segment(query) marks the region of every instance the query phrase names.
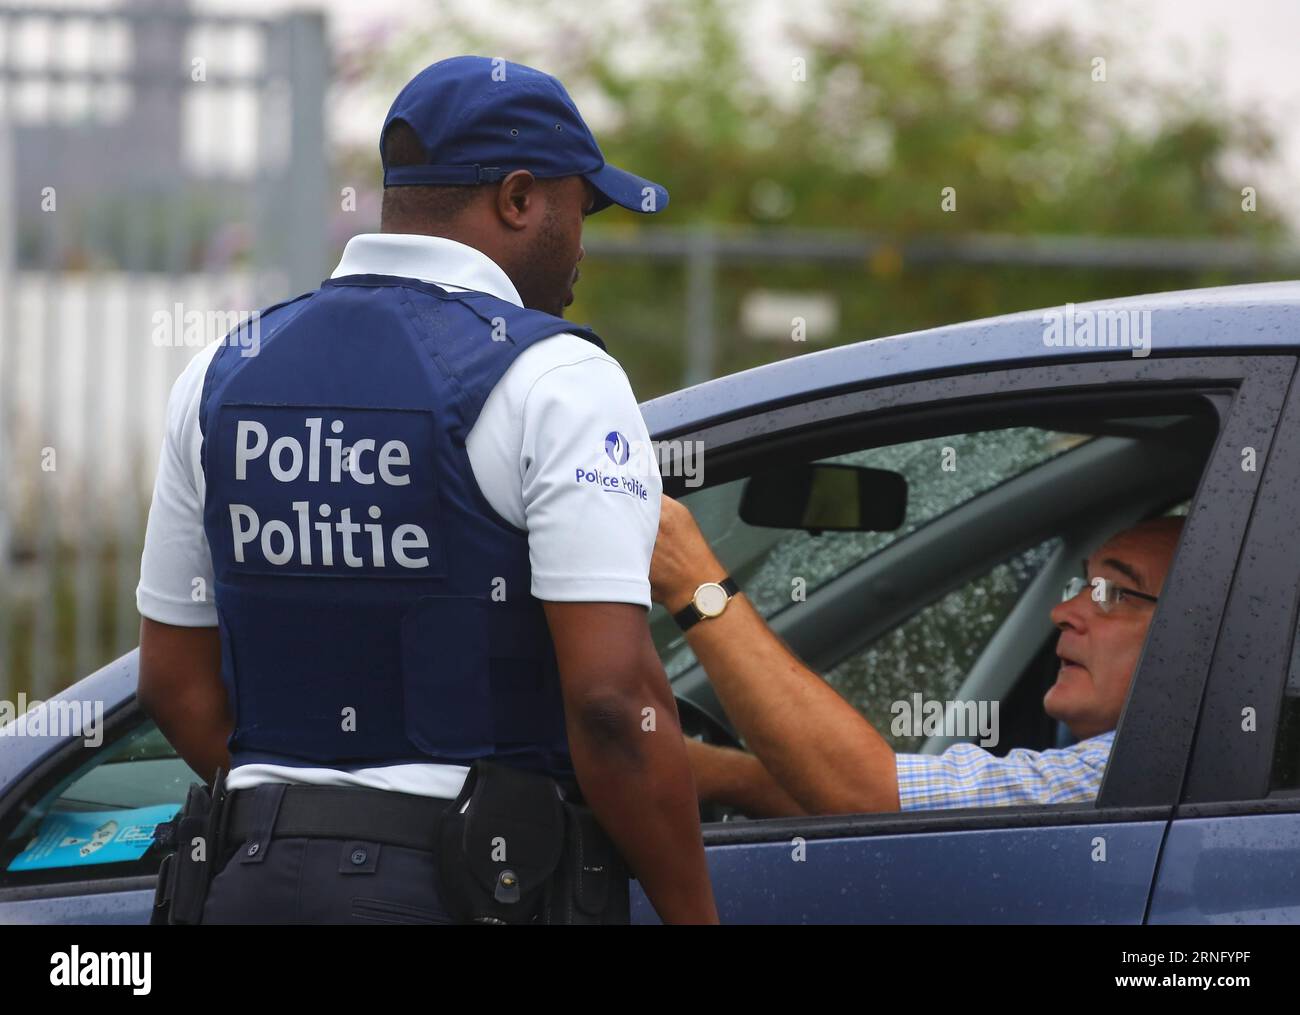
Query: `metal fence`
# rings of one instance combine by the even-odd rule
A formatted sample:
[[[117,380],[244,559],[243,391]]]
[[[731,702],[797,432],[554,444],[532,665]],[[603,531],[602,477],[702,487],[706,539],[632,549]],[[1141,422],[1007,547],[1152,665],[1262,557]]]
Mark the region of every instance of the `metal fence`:
[[[136,645],[139,621],[134,598],[143,532],[170,387],[199,344],[212,340],[209,310],[248,311],[317,285],[327,269],[327,172],[323,105],[330,65],[322,17],[299,13],[272,19],[198,14],[171,0],[92,9],[0,6],[0,695],[42,698]]]
[[[718,374],[719,332],[717,306],[723,270],[758,266],[815,264],[828,270],[847,270],[860,280],[862,268],[883,254],[909,271],[950,264],[978,270],[1000,267],[1020,267],[1061,274],[1090,269],[1118,272],[1216,273],[1232,283],[1279,276],[1300,277],[1300,246],[1291,241],[1265,245],[1249,240],[1030,235],[971,233],[901,239],[857,230],[808,229],[710,225],[694,227],[658,226],[627,235],[594,231],[583,238],[586,251],[595,261],[620,259],[677,263],[684,269],[682,336],[685,352],[682,384],[688,387]],[[854,340],[872,336],[859,333]]]

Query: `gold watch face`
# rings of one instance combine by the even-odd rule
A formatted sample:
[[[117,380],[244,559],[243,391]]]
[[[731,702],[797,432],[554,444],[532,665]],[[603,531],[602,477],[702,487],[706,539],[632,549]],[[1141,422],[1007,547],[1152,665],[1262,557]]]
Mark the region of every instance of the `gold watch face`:
[[[728,595],[721,585],[716,583],[707,583],[702,585],[697,589],[693,601],[696,608],[703,617],[715,617],[722,613],[728,601]]]

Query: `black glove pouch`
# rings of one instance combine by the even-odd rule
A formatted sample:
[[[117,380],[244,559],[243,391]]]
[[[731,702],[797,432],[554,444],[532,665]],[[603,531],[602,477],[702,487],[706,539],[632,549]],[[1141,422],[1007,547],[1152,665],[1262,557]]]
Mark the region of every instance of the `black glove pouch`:
[[[459,798],[441,815],[438,831],[438,867],[440,896],[449,913],[466,923],[511,924],[603,924],[628,922],[628,871],[614,845],[586,806],[563,800],[557,782],[548,776],[482,760],[474,763]]]
[[[564,844],[564,812],[557,785],[548,776],[482,760],[474,762],[458,799],[443,812],[438,824],[437,858],[440,896],[449,913],[465,923],[529,924],[538,920],[547,885],[560,863]]]

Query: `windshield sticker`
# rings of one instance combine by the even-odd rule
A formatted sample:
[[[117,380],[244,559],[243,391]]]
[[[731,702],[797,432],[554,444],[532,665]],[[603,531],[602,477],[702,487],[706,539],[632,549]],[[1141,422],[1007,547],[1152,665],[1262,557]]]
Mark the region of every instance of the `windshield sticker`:
[[[25,849],[10,862],[7,871],[19,871],[133,861],[142,857],[153,842],[155,827],[169,820],[181,809],[179,802],[133,809],[89,812],[60,812],[47,815]]]

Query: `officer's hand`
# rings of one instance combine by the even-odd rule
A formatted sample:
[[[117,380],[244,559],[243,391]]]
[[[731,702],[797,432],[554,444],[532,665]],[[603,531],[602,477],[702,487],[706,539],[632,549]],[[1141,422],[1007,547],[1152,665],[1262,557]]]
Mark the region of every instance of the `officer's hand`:
[[[652,599],[673,612],[683,609],[691,600],[697,587],[702,583],[721,580],[726,573],[712,551],[688,509],[677,501],[665,495],[662,500],[658,532],[650,569]]]

